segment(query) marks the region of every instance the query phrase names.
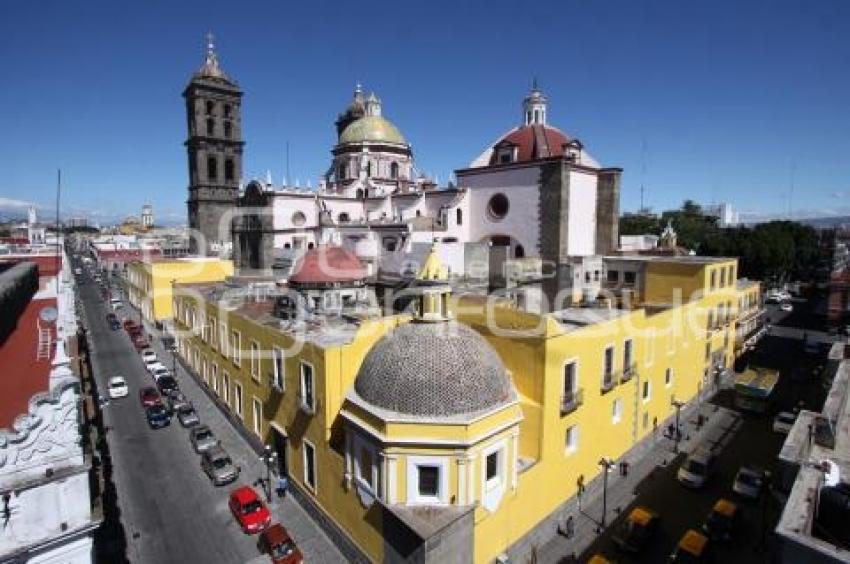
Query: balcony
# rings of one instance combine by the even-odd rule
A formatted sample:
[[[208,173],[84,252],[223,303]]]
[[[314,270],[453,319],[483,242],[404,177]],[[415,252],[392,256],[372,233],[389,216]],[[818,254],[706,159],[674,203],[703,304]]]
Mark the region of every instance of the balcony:
[[[618,383],[619,379],[617,374],[613,373],[603,376],[601,387],[601,393],[604,394],[614,389]]]
[[[583,389],[579,388],[567,394],[561,395],[561,416],[564,416],[576,410],[583,402]]]
[[[625,367],[622,374],[620,378],[620,383],[624,383],[629,381],[637,372],[637,363],[631,363]]]

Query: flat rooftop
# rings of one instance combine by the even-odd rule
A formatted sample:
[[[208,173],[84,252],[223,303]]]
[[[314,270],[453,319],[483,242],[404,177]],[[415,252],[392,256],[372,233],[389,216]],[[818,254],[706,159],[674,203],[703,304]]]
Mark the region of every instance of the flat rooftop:
[[[347,310],[341,314],[311,315],[301,320],[284,320],[274,315],[274,298],[264,294],[263,290],[247,284],[229,284],[225,282],[187,283],[177,285],[183,294],[195,292],[206,302],[215,304],[223,310],[240,316],[261,325],[271,328],[296,339],[314,344],[323,348],[348,344],[352,342],[363,321],[381,318],[374,308],[367,308]]]
[[[626,261],[663,263],[684,264],[694,264],[699,265],[712,264],[736,260],[736,257],[714,257],[690,255],[677,256],[655,255],[623,254],[625,255],[606,255],[604,259],[613,261],[617,260]]]
[[[635,310],[628,310],[613,308],[603,308],[586,307],[582,308],[569,308],[556,311],[551,314],[552,318],[556,320],[567,331],[571,331],[606,322],[631,314]]]

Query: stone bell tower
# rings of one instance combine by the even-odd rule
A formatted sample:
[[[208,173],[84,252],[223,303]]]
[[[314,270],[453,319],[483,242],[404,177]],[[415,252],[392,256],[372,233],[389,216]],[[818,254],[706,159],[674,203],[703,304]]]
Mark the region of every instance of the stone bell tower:
[[[192,77],[183,94],[186,102],[188,137],[185,143],[188,155],[189,180],[188,221],[191,230],[190,245],[192,252],[204,255],[218,254],[231,244],[231,215],[235,209],[242,169],[243,142],[241,132],[241,98],[243,94],[237,83],[226,75],[219,65],[211,34],[208,33],[206,58],[203,65]]]

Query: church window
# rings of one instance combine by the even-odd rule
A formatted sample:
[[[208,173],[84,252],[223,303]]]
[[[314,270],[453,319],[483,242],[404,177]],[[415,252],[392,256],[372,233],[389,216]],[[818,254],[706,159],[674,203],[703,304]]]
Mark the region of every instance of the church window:
[[[392,252],[396,250],[397,240],[393,237],[383,237],[383,243],[384,249],[389,252]]]
[[[208,180],[217,180],[217,159],[213,156],[209,156],[207,162],[207,172]]]
[[[507,215],[509,208],[509,202],[507,197],[504,194],[498,193],[490,198],[487,208],[487,212],[491,219],[502,219]]]
[[[421,210],[417,209],[416,212],[416,217],[421,217]]]
[[[462,214],[462,210],[459,208],[457,209],[456,210],[456,225],[460,226],[463,222]]]
[[[540,121],[540,117],[539,110],[534,110],[534,123],[539,123]]]
[[[231,122],[225,120],[224,125],[224,134],[226,138],[230,138],[232,135],[232,126]]]
[[[306,222],[306,217],[304,213],[300,211],[297,211],[293,213],[291,220],[294,226],[303,226]]]
[[[371,178],[372,174],[372,162],[370,161],[368,162],[367,163],[366,172],[367,177]]]
[[[518,244],[515,248],[515,258],[522,258],[525,256],[524,253],[524,248],[522,245]]]
[[[225,180],[228,181],[232,181],[234,178],[234,163],[232,159],[226,159],[224,168]]]
[[[207,115],[211,115],[213,113],[214,103],[211,101],[206,101],[205,107],[206,109],[206,113]]]
[[[399,167],[398,163],[393,162],[390,166],[390,177],[393,179],[397,179],[399,175]]]
[[[308,244],[308,249],[312,249],[314,248],[314,244],[315,243],[311,242],[309,243]]]
[[[356,191],[356,197],[357,199],[361,199],[364,197],[364,193],[363,189],[358,188]]]
[[[213,136],[214,134],[214,120],[210,118],[209,117],[206,121],[206,132],[207,136]]]
[[[338,168],[337,173],[338,180],[344,180],[346,177],[346,173],[344,164],[340,164]]]
[[[338,216],[338,222],[341,223],[349,223],[350,221],[350,217],[348,213],[346,212],[340,212]]]
[[[231,107],[228,103],[223,106],[224,113],[224,117],[226,118],[230,118],[231,116]]]

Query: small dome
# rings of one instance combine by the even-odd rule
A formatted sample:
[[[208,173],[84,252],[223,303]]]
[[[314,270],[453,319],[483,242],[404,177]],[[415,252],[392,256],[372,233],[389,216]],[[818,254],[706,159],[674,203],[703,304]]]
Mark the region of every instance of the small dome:
[[[497,407],[514,398],[515,394],[504,367],[497,353],[486,340],[468,326],[455,322],[433,324],[412,322],[399,327],[375,344],[364,360],[354,384],[355,391],[365,401],[377,407],[408,415],[440,417],[470,414]]]
[[[308,250],[299,260],[294,269],[294,274],[288,281],[294,285],[323,285],[360,282],[367,277],[366,270],[357,256],[345,248],[334,246],[321,245],[316,248]]]
[[[360,118],[347,126],[341,134],[339,140],[339,144],[369,142],[382,142],[403,145],[407,145],[407,142],[396,126],[386,119],[380,116],[374,115]]]

